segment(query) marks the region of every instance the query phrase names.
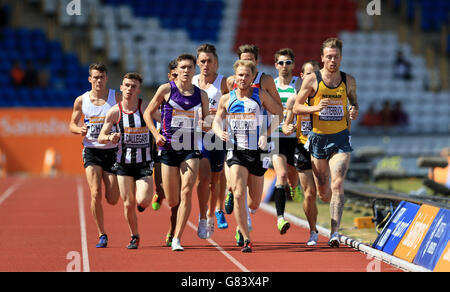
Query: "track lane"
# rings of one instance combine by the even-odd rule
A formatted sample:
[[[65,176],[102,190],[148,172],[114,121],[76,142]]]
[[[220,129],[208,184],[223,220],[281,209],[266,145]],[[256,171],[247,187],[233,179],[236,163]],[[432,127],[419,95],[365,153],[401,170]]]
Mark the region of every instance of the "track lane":
[[[78,208],[78,189],[82,190],[86,231],[86,239],[89,270],[95,272],[109,271],[188,272],[238,272],[242,271],[261,272],[341,271],[366,271],[373,263],[382,271],[398,271],[400,270],[384,263],[376,263],[365,255],[349,247],[331,248],[327,245],[328,238],[319,235],[319,245],[315,247],[307,247],[306,242],[309,236],[309,230],[291,224],[291,228],[286,235],[280,236],[276,228],[276,217],[260,209],[251,217],[254,228],[251,234],[254,245],[254,253],[244,255],[235,244],[234,236],[236,225],[233,215],[226,215],[230,227],[225,230],[216,229],[211,241],[197,238],[196,229],[198,218],[198,200],[194,192],[191,216],[182,238],[183,252],[174,252],[165,245],[165,236],[169,226],[169,207],[164,203],[161,209],[155,212],[150,208],[143,213],[138,213],[141,244],[139,250],[126,250],[130,237],[128,228],[123,215],[123,204],[121,200],[114,206],[109,206],[103,198],[106,231],[109,237],[109,244],[107,249],[96,249],[97,232],[90,210],[90,202],[88,186],[84,178],[62,178],[52,179],[30,178],[23,182],[0,207],[0,271],[65,271],[71,260],[66,258],[71,251],[79,254],[78,267],[82,267],[83,257],[80,212]],[[0,193],[8,188],[1,184]],[[9,180],[8,185],[13,184],[15,180]]]

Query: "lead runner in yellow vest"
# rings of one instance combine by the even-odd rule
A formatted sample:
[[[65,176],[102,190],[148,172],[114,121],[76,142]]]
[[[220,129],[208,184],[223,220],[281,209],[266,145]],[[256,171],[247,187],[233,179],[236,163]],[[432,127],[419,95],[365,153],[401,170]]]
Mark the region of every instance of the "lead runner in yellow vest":
[[[356,82],[353,77],[339,70],[342,58],[342,41],[335,38],[329,38],[322,44],[321,53],[321,58],[324,65],[321,70],[306,77],[297,96],[293,110],[295,114],[312,114],[312,130],[309,135],[306,147],[311,151],[313,172],[317,190],[321,198],[329,197],[329,191],[331,186],[330,214],[331,218],[331,232],[329,246],[338,247],[340,242],[339,228],[344,206],[344,182],[350,162],[350,155],[353,150],[351,145],[348,119],[353,120],[357,119],[359,106],[357,102],[356,89]],[[303,105],[310,95],[309,106]]]

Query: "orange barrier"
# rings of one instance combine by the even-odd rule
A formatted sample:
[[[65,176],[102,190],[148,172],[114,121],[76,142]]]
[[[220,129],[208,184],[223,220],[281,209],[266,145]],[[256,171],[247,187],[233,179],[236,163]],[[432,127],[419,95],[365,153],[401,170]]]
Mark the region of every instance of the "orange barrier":
[[[437,263],[434,270],[432,271],[437,272],[450,272],[450,243],[449,241],[441,257]]]
[[[55,177],[58,173],[58,168],[60,164],[60,158],[59,153],[57,153],[53,147],[49,148],[45,151],[43,166],[43,175],[49,177]]]
[[[395,250],[394,255],[399,258],[403,259],[407,261],[412,262],[418,251],[426,234],[434,220],[439,211],[439,208],[427,205],[422,205],[419,210],[410,226]]]
[[[43,166],[44,156],[47,149],[53,148],[55,152],[59,154],[60,159],[60,163],[58,167],[59,172],[65,174],[84,174],[82,155],[82,140],[81,136],[72,134],[69,129],[69,123],[72,112],[72,108],[59,108],[51,109],[32,108],[28,109],[0,109],[0,147],[3,151],[8,162],[6,168],[6,173],[17,173],[24,172],[32,174],[41,174],[43,170]]]

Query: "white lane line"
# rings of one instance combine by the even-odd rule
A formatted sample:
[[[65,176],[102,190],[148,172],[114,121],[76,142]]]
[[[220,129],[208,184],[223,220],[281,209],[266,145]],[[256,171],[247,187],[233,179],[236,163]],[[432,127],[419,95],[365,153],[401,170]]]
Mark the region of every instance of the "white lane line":
[[[90,272],[90,269],[88,253],[87,241],[86,224],[85,218],[84,203],[84,194],[83,187],[81,179],[77,179],[77,187],[78,203],[79,213],[80,223],[81,235],[82,253],[83,271],[86,272]]]
[[[19,186],[23,183],[25,179],[23,178],[22,178],[10,187],[1,195],[0,196],[0,205],[16,191]]]
[[[243,272],[250,272],[250,270],[249,270],[236,259],[223,249],[221,246],[211,239],[207,239],[208,242],[212,245],[218,250],[229,260]],[[196,232],[197,232],[197,226],[196,226],[191,222],[188,219],[187,225],[191,228]],[[167,203],[163,205],[170,210],[170,208]]]
[[[218,250],[228,259],[235,265],[243,272],[250,272],[250,270],[249,270],[237,260],[222,248],[221,246],[211,239],[207,239],[208,242],[212,245]],[[188,221],[188,225],[195,231],[197,231],[197,226],[195,226],[192,222]]]

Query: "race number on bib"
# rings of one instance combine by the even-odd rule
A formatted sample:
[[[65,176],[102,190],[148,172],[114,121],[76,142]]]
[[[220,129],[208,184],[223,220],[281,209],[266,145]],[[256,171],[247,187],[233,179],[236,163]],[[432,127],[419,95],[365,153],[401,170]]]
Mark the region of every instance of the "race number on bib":
[[[131,128],[125,127],[123,137],[123,141],[125,145],[126,148],[146,148],[150,147],[150,140],[149,131],[147,127],[137,128]]]
[[[319,113],[319,119],[323,121],[339,121],[343,119],[344,115],[344,109],[342,105],[330,105],[325,108]]]
[[[184,130],[193,130],[195,127],[195,112],[193,111],[186,111],[182,110],[174,109],[172,113],[172,118],[171,127],[174,128],[178,128]]]

